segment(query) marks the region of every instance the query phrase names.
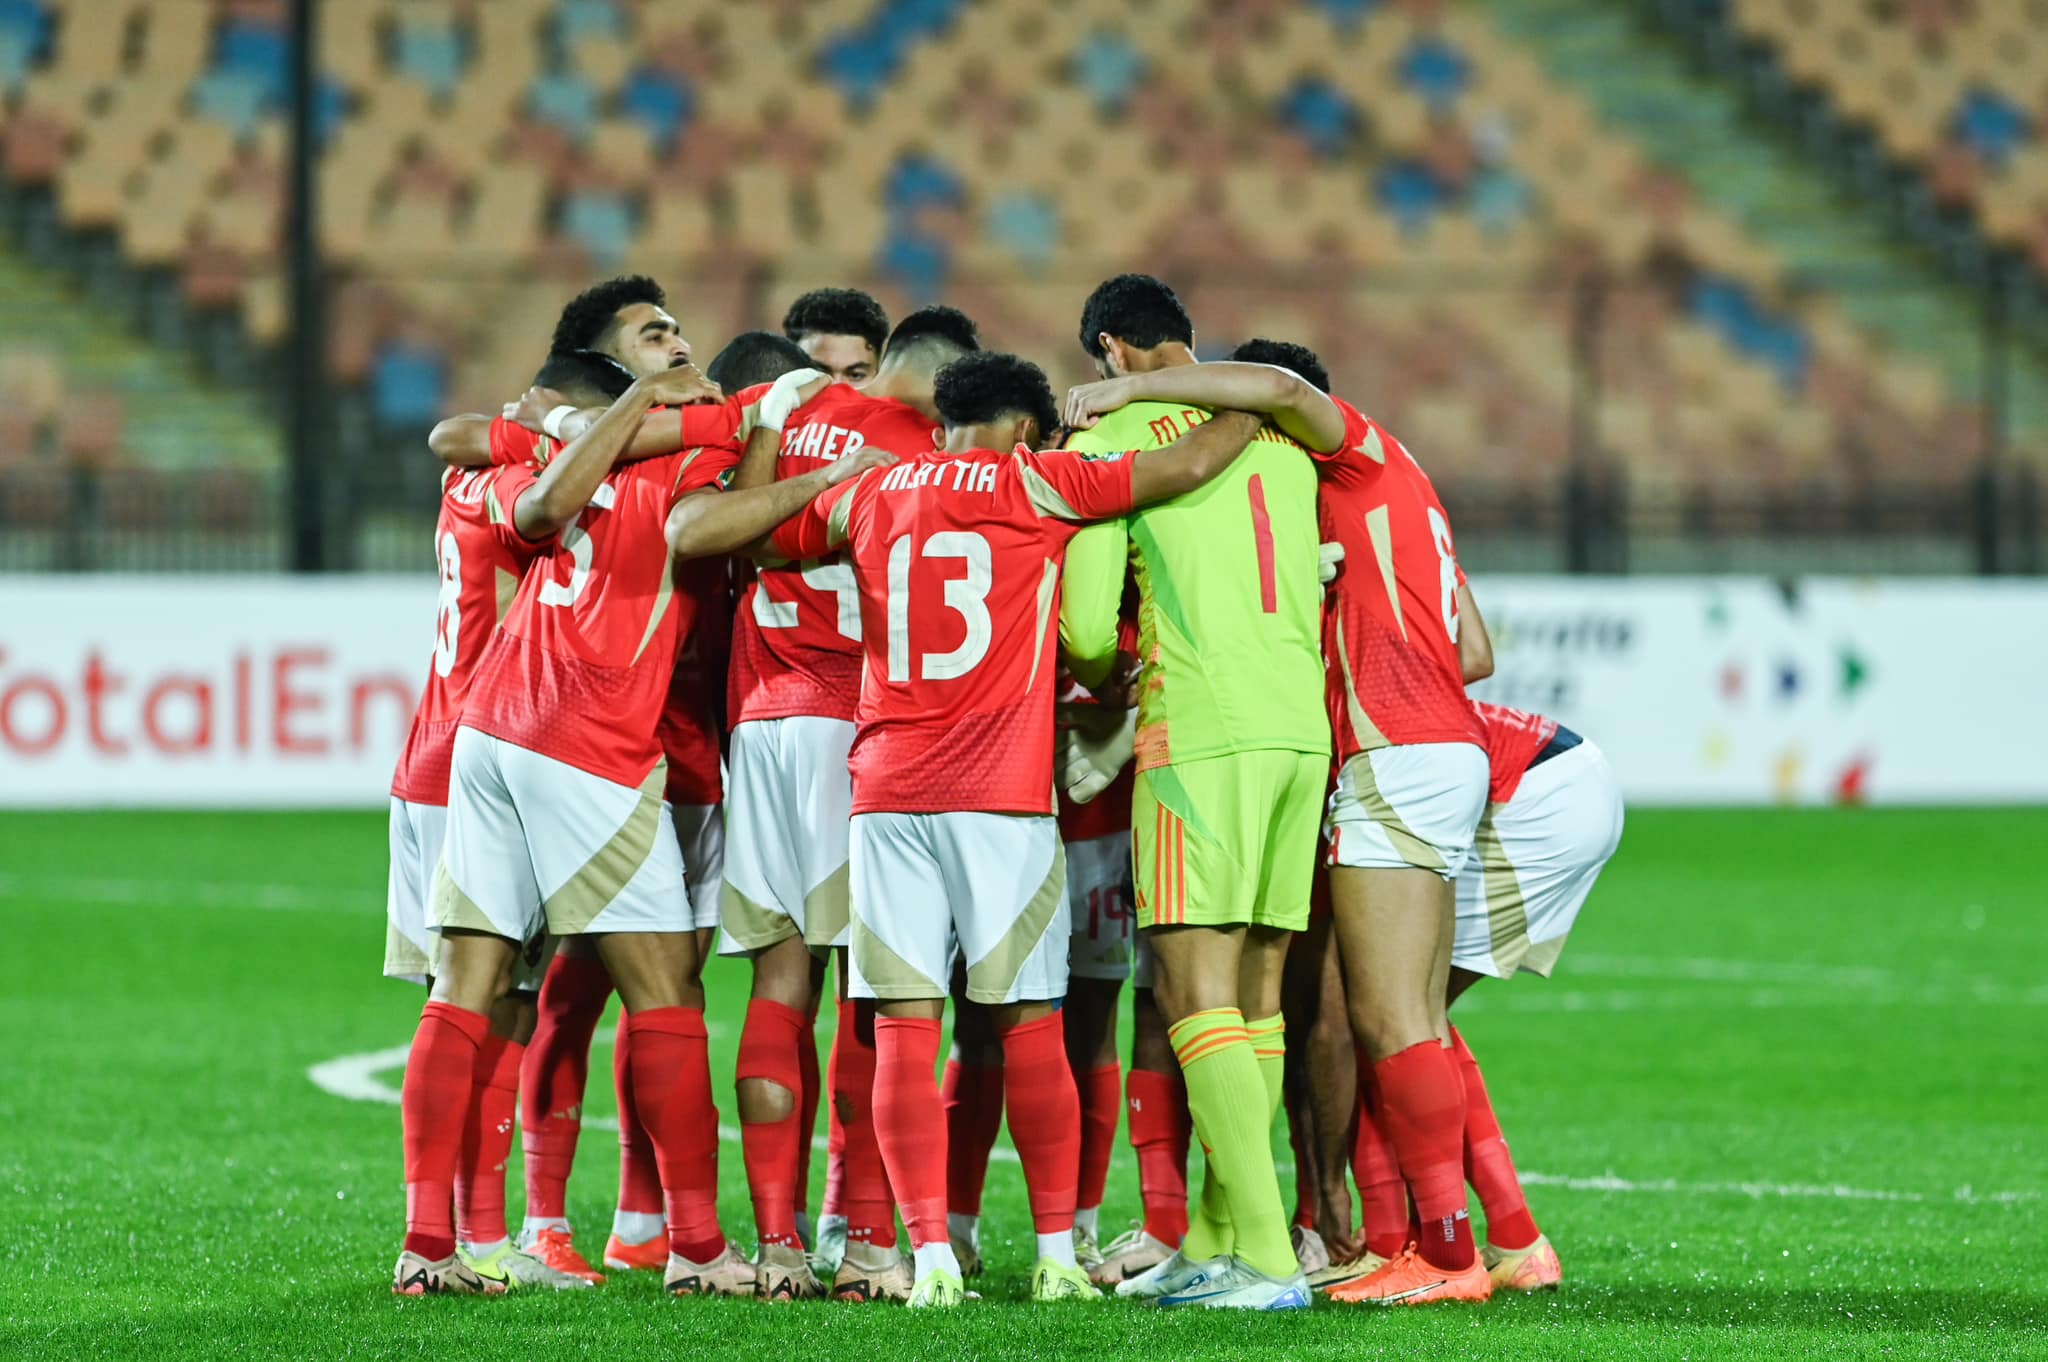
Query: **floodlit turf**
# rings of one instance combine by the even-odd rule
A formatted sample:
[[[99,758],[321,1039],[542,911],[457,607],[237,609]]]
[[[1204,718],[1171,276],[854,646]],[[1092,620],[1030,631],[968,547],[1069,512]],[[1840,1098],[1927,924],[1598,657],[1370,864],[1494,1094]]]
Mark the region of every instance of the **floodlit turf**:
[[[2048,903],[2038,857],[2048,814],[1891,812],[1636,814],[1555,981],[1482,986],[1461,1008],[1544,1226],[1562,1251],[1568,1283],[1558,1296],[1390,1314],[1329,1306],[1282,1319],[1160,1314],[1117,1303],[1040,1309],[1023,1304],[1030,1227],[1015,1163],[997,1164],[991,1182],[986,1300],[942,1319],[881,1307],[667,1301],[645,1274],[582,1295],[398,1302],[387,1291],[403,1215],[397,1106],[333,1096],[308,1079],[313,1065],[405,1043],[420,994],[379,978],[384,822],[374,815],[0,815],[0,1036],[0,1358],[251,1356],[549,1359],[1167,1357],[2040,1357],[2048,1354],[2048,984]],[[602,1245],[617,1166],[613,1135],[587,1131],[570,1208],[592,1257]],[[714,1067],[729,1082],[746,984],[743,967],[711,972]],[[735,1237],[751,1231],[737,1146],[725,1144],[723,1212]],[[1135,1174],[1122,1149],[1103,1220],[1111,1231],[1136,1213]],[[610,1113],[610,1064],[599,1054],[588,1111]]]

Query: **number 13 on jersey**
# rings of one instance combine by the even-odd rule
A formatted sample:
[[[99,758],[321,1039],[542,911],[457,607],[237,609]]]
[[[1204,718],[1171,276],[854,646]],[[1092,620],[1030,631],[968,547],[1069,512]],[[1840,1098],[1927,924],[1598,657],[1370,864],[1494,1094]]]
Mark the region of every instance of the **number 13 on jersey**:
[[[922,652],[917,656],[919,680],[957,679],[972,671],[986,656],[992,640],[992,622],[986,603],[993,584],[991,547],[983,535],[972,531],[941,531],[932,534],[915,550],[912,535],[905,534],[890,545],[887,562],[888,677],[893,683],[912,680],[911,576],[914,557],[964,560],[966,575],[943,581],[943,605],[965,621],[965,637],[957,647],[945,652]]]

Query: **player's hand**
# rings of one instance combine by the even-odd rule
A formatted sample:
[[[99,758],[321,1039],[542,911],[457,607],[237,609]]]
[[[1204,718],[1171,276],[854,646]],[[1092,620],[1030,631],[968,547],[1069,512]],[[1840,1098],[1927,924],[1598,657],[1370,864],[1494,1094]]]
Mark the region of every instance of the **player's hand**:
[[[805,368],[787,372],[778,377],[758,402],[755,418],[762,427],[780,432],[793,411],[818,393],[829,381],[829,375],[815,369]]]
[[[1078,703],[1056,706],[1056,718],[1060,726],[1057,756],[1060,785],[1074,803],[1087,803],[1109,786],[1133,755],[1138,711],[1095,704]]]
[[[1099,704],[1119,710],[1134,708],[1139,702],[1138,682],[1143,670],[1143,662],[1133,654],[1120,650],[1110,672],[1100,684],[1092,688],[1091,692]]]
[[[1345,550],[1343,544],[1338,542],[1324,542],[1319,545],[1319,580],[1325,587],[1333,582],[1345,557]]]
[[[692,364],[682,364],[637,380],[635,386],[650,406],[682,406],[705,402],[719,402],[725,397],[721,389]]]
[[[871,469],[891,465],[899,461],[897,455],[874,447],[865,447],[852,457],[839,459],[829,466],[826,481],[827,487],[835,486],[858,476]]]
[[[548,412],[559,406],[570,405],[562,394],[550,388],[534,387],[528,389],[517,402],[505,404],[502,414],[505,419],[536,433],[544,433],[543,421]]]
[[[1085,430],[1097,425],[1101,415],[1122,408],[1132,400],[1132,385],[1128,377],[1120,376],[1070,388],[1062,408],[1062,423],[1068,430]]]
[[[1324,1240],[1333,1263],[1349,1262],[1362,1255],[1365,1245],[1364,1234],[1354,1225],[1350,1193],[1340,1176],[1336,1184],[1319,1186],[1314,1213],[1317,1231]]]

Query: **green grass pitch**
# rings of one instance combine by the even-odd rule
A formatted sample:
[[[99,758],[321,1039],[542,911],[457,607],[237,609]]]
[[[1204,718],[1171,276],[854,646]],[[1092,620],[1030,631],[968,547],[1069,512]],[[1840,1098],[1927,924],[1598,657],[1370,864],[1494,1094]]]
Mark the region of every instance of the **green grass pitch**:
[[[422,998],[378,977],[385,836],[381,815],[126,814],[0,815],[0,1358],[227,1357],[711,1359],[1133,1358],[2048,1357],[2048,1344],[2048,959],[2041,811],[1637,813],[1554,981],[1484,985],[1459,1009],[1568,1280],[1557,1296],[1388,1314],[1332,1307],[1275,1319],[1023,1303],[1030,1228],[1016,1164],[998,1162],[990,1182],[987,1299],[942,1319],[878,1307],[666,1300],[646,1274],[577,1295],[399,1302],[387,1293],[402,1217],[398,1108],[323,1092],[307,1075],[315,1065],[404,1045]],[[593,1257],[608,1226],[617,1147],[609,1132],[586,1131],[571,1208]],[[709,972],[715,1066],[727,1119],[746,972],[724,963]],[[1134,1166],[1120,1147],[1103,1222],[1111,1232],[1137,1213]],[[737,1146],[723,1146],[724,1210],[736,1238],[751,1231]],[[611,1112],[609,1062],[598,1055],[588,1110]]]

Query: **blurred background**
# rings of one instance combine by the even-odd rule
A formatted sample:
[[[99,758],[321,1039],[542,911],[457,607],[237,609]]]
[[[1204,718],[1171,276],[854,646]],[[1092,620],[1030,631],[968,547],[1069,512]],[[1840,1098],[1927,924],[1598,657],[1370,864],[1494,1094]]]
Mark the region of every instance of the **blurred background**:
[[[564,298],[597,276],[633,269],[662,278],[701,361],[817,284],[858,284],[900,311],[943,298],[976,316],[989,343],[1037,358],[1062,383],[1087,376],[1075,333],[1082,298],[1106,274],[1143,268],[1180,288],[1210,356],[1255,333],[1313,344],[1346,395],[1401,434],[1436,478],[1473,571],[2039,573],[2048,451],[2048,0],[518,0],[0,0],[0,571],[414,569],[428,563],[437,476],[423,434],[443,414],[492,409],[525,386]]]

